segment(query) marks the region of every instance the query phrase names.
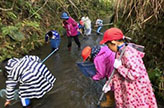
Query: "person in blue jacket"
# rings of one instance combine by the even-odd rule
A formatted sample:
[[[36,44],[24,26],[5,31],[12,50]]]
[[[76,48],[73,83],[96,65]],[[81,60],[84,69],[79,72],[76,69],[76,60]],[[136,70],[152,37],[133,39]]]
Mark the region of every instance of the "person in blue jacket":
[[[82,26],[79,22],[78,24],[78,35],[79,35],[83,33],[83,30],[84,26]]]
[[[60,43],[61,39],[59,33],[57,31],[53,30],[49,31],[48,33],[46,33],[45,37],[45,41],[47,44],[50,39],[50,43],[51,45],[52,51],[56,49],[57,48],[59,48]]]
[[[102,33],[100,32],[103,26],[103,20],[99,19],[96,20],[96,24],[97,30],[96,31],[97,35],[100,35]]]

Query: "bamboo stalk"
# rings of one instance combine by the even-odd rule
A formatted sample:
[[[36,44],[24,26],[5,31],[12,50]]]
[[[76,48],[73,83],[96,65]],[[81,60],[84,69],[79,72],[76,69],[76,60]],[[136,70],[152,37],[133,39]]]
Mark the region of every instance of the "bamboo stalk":
[[[158,21],[160,16],[161,16],[161,13],[164,13],[164,7],[163,9],[164,1],[164,0],[143,0],[145,1],[141,0],[128,0],[124,1],[116,0],[114,4],[116,4],[115,8],[116,12],[116,21],[118,21],[119,17],[120,16],[124,17],[126,14],[127,12],[127,15],[124,21],[127,22],[125,21],[131,20],[131,26],[136,23],[137,23],[143,27],[145,23],[152,19],[153,18],[155,18],[156,21]],[[134,19],[132,19],[132,17],[137,17]]]

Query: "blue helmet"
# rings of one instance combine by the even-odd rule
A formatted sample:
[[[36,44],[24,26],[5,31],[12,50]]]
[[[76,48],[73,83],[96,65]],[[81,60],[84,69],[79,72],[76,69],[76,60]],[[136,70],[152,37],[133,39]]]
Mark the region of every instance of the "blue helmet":
[[[63,12],[61,16],[62,19],[68,19],[69,17],[67,13],[65,12]]]

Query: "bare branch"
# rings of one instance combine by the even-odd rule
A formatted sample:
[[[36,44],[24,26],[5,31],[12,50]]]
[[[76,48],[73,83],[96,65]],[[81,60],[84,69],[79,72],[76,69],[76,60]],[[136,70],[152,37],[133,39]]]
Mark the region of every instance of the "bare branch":
[[[48,2],[48,0],[46,0],[44,4],[41,6],[43,7],[41,7],[36,11],[29,17],[27,18],[30,19],[32,17],[42,9]]]
[[[64,10],[66,12],[70,15],[66,8],[64,6],[61,2],[60,0],[59,1],[57,0],[56,1]]]
[[[0,10],[5,11],[9,11],[13,10],[13,8],[15,4],[16,0],[14,0],[13,4],[12,4],[11,8],[7,9],[5,9],[0,7]]]

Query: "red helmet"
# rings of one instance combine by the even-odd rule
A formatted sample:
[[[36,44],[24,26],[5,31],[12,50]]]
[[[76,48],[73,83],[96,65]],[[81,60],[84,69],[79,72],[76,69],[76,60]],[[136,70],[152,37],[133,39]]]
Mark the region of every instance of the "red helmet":
[[[106,30],[103,37],[103,40],[100,41],[100,44],[103,44],[107,42],[108,41],[118,40],[123,39],[123,35],[124,36],[121,30],[117,28],[111,28],[107,30]]]
[[[81,21],[80,19],[80,23],[83,27],[84,23],[82,20]]]
[[[86,46],[82,51],[81,55],[83,59],[83,62],[86,61],[86,60],[89,56],[91,53],[91,47],[90,46]]]

